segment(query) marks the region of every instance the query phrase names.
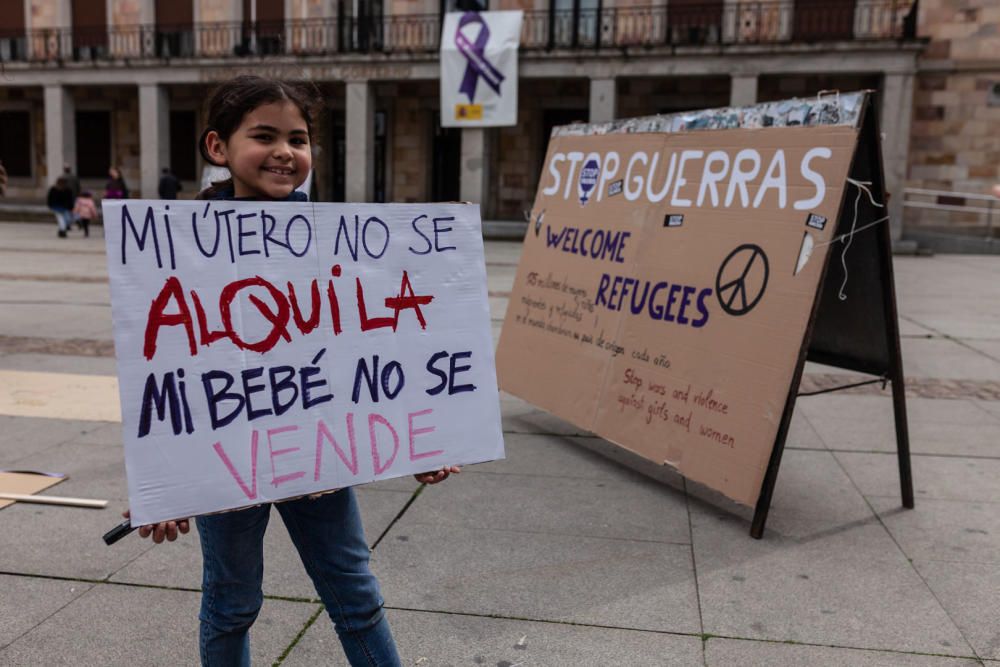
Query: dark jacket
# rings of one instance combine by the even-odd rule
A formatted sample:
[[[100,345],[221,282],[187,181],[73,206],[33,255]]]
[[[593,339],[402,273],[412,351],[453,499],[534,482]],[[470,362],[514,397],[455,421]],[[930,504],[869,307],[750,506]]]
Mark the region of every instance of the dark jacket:
[[[179,180],[173,173],[166,173],[161,176],[158,186],[158,194],[161,199],[176,199],[178,193],[182,188]]]
[[[74,200],[81,193],[79,180],[77,176],[71,173],[64,173],[62,177],[66,180],[67,185],[73,194]]]
[[[59,188],[53,186],[48,190],[47,205],[50,209],[59,209],[72,210],[74,206],[74,199],[72,191],[68,188]]]

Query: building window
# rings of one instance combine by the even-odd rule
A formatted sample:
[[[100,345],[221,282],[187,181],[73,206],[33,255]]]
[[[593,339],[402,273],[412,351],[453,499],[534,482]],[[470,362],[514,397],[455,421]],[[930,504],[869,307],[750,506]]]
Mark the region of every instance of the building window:
[[[9,177],[31,177],[32,173],[31,166],[31,140],[32,134],[31,130],[30,115],[29,111],[1,111],[0,116],[0,157]]]
[[[353,14],[357,28],[356,31],[357,49],[363,52],[382,50],[384,43],[384,13],[383,0],[350,0]]]
[[[855,0],[794,0],[794,17],[793,38],[798,41],[818,41],[840,39],[852,39],[855,19]]]
[[[73,57],[77,60],[87,60],[101,57],[107,52],[107,27],[106,0],[71,0],[73,47]]]
[[[722,0],[671,0],[668,12],[668,36],[672,44],[691,45],[714,44],[720,41],[723,19],[726,3]],[[770,5],[764,4],[764,8]]]
[[[198,180],[197,171],[196,146],[197,142],[196,127],[196,112],[187,110],[170,111],[169,124],[170,148],[170,160],[169,165],[174,174],[181,180],[187,180],[194,181]]]
[[[112,141],[111,136],[111,115],[109,111],[77,111],[75,116],[77,164],[79,178],[105,179],[111,166]],[[50,172],[54,167],[50,165]]]
[[[550,0],[550,14],[551,34],[555,46],[592,46],[596,44],[597,34],[601,4],[598,0]]]
[[[157,55],[164,58],[179,57],[191,57],[194,53],[194,25],[193,0],[156,0],[155,7],[156,37],[156,45]]]
[[[285,27],[284,0],[243,0],[243,47],[246,54],[253,53],[269,55],[282,53]]]
[[[26,56],[26,30],[24,8],[24,2],[14,2],[9,7],[5,6],[4,11],[0,12],[0,61],[23,60]]]

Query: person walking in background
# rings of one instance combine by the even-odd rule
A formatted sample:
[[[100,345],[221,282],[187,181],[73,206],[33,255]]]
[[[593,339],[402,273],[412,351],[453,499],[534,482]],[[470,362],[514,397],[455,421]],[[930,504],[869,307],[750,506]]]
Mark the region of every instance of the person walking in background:
[[[127,186],[121,174],[121,171],[116,167],[109,168],[109,179],[106,183],[104,197],[106,199],[127,199],[129,194]]]
[[[182,189],[180,181],[171,171],[169,167],[164,167],[159,181],[158,192],[160,199],[169,200],[177,199],[177,193]]]
[[[64,163],[62,178],[64,178],[73,195],[74,200],[80,195],[80,185],[78,177],[73,172],[69,163]]]
[[[97,211],[96,206],[92,197],[92,193],[88,191],[84,191],[76,199],[73,209],[73,215],[83,229],[85,237],[89,237],[89,227],[91,222],[97,219]]]
[[[47,199],[47,204],[50,209],[55,214],[58,226],[58,235],[61,239],[66,237],[71,224],[71,211],[74,207],[74,201],[72,193],[64,177],[59,177],[54,185],[49,189]]]

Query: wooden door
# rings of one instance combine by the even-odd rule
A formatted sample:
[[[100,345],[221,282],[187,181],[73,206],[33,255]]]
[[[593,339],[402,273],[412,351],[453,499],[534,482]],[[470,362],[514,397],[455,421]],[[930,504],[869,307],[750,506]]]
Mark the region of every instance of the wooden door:
[[[258,36],[269,35],[283,35],[285,17],[284,12],[284,0],[243,0],[243,21],[245,26],[249,26],[254,13],[252,3],[256,2],[256,21],[258,28]]]
[[[0,160],[5,168],[9,177],[30,177],[32,173],[32,157],[31,142],[33,135],[31,131],[31,119],[30,112],[18,110],[0,111]]]
[[[108,178],[108,172],[111,165],[111,113],[107,111],[77,111],[75,117],[77,164],[79,178],[104,179]]]
[[[172,32],[192,29],[194,23],[193,0],[155,0],[155,21],[158,29]]]
[[[157,52],[159,56],[168,58],[173,57],[191,57],[194,52],[194,23],[193,0],[155,0],[155,30],[157,38]]]
[[[690,44],[694,45],[718,43],[720,39],[725,0],[669,0],[667,9],[670,42],[678,44]]]
[[[0,14],[0,38],[23,38],[25,35],[26,23],[25,25],[24,2],[11,2],[9,6],[5,4],[4,9]]]
[[[197,123],[196,112],[189,110],[174,110],[169,113],[170,159],[169,166],[177,178],[183,181],[197,181]]]
[[[850,40],[853,34],[855,0],[794,0],[793,40],[810,42],[840,40]]]
[[[85,48],[98,49],[107,47],[107,29],[106,0],[71,0],[71,11],[74,51]]]
[[[0,13],[0,61],[19,60],[26,57],[26,28],[24,6],[24,2],[17,2],[5,7]]]
[[[250,36],[252,19],[255,13],[256,23],[256,33],[257,53],[262,54],[276,54],[281,53],[284,39],[285,22],[284,9],[284,0],[243,0],[243,18],[244,34]]]

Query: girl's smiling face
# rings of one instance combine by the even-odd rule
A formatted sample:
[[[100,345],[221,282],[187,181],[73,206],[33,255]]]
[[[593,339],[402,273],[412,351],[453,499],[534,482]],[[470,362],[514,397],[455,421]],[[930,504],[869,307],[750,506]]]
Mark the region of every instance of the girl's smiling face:
[[[232,175],[235,197],[280,200],[285,198],[306,179],[311,167],[311,149],[307,123],[297,106],[288,99],[259,106],[246,114],[239,126],[225,142],[214,130],[205,137],[209,155],[219,164],[228,167]]]

